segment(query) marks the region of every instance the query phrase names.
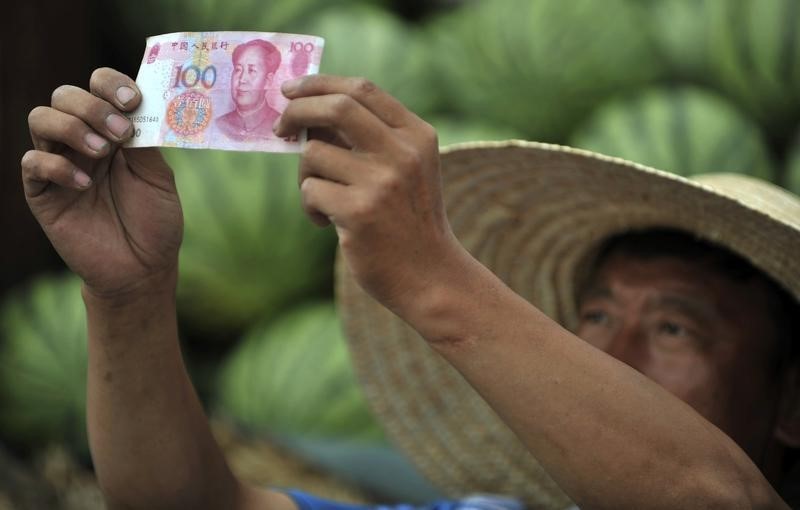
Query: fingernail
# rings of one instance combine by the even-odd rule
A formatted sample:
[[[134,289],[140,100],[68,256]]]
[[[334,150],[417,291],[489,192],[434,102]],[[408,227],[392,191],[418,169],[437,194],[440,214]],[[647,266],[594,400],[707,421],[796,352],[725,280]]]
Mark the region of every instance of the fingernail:
[[[99,153],[105,149],[107,145],[107,141],[101,137],[94,133],[90,132],[85,135],[84,139],[86,144],[94,151]]]
[[[121,138],[125,135],[128,130],[130,126],[130,121],[124,117],[120,115],[116,114],[111,114],[106,117],[106,124],[109,130],[119,138]]]
[[[92,181],[90,177],[85,173],[79,169],[75,169],[73,175],[73,179],[77,185],[81,188],[87,188],[91,185]]]
[[[129,101],[135,97],[136,93],[132,88],[125,86],[120,86],[116,91],[116,96],[119,102],[123,105],[127,104]]]
[[[273,124],[272,129],[275,134],[277,134],[279,130],[280,120],[281,122],[281,117],[279,116],[275,121]]]
[[[303,80],[303,78],[296,78],[294,79],[288,80],[282,83],[281,88],[283,95],[295,92],[299,87]]]

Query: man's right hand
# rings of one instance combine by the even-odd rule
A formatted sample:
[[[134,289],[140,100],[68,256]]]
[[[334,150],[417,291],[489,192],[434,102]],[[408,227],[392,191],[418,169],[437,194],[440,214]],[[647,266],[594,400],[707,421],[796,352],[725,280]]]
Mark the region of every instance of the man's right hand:
[[[120,149],[120,143],[132,136],[133,128],[121,112],[134,110],[141,101],[141,95],[133,80],[114,70],[103,68],[92,73],[89,91],[72,86],[62,86],[53,91],[51,107],[36,107],[29,115],[29,124],[34,148],[22,157],[22,176],[26,200],[54,247],[70,268],[84,280],[86,292],[103,299],[115,299],[147,292],[164,285],[174,285],[179,247],[182,239],[183,218],[172,172],[157,149]]]

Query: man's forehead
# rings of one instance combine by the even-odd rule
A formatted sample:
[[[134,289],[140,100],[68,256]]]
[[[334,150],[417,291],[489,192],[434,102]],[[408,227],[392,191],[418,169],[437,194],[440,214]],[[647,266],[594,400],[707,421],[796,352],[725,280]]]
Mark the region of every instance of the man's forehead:
[[[589,287],[608,286],[611,280],[630,283],[640,281],[653,283],[662,280],[680,281],[685,280],[690,287],[703,286],[706,280],[715,276],[713,269],[703,260],[698,258],[693,260],[669,254],[642,257],[621,251],[612,251],[605,256],[594,268],[588,279],[587,291]]]
[[[645,310],[671,310],[681,312],[699,319],[710,319],[721,315],[717,305],[719,301],[694,285],[690,286],[677,284],[667,286],[654,284],[631,282],[612,278],[599,278],[590,285],[581,296],[580,304],[606,300],[613,303],[624,304],[630,300],[634,300],[643,302]]]
[[[592,298],[623,298],[623,293],[633,291],[649,293],[649,298],[654,305],[692,310],[698,313],[723,316],[767,310],[765,290],[758,279],[737,282],[717,272],[703,259],[692,260],[673,255],[642,258],[623,252],[612,252],[598,264],[579,297],[580,304]]]

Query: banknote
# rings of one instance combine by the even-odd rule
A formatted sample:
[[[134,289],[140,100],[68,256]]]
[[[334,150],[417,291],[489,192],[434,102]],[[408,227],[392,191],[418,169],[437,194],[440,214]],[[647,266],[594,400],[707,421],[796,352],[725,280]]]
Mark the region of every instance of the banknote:
[[[274,135],[272,126],[289,102],[279,91],[283,81],[318,72],[324,41],[321,37],[296,34],[253,32],[182,32],[149,37],[136,82],[142,93],[142,104],[128,116],[134,126],[134,135],[126,147],[143,147],[160,146],[270,152],[300,152],[305,134],[282,139]]]

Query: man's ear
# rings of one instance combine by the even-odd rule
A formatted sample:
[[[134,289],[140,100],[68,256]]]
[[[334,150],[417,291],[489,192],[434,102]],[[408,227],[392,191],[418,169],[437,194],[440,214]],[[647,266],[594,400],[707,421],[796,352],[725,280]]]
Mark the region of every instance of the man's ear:
[[[776,439],[781,443],[787,447],[796,448],[800,447],[800,367],[798,363],[794,363],[785,370],[780,383],[780,397],[778,417],[774,434]]]

